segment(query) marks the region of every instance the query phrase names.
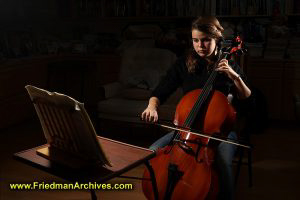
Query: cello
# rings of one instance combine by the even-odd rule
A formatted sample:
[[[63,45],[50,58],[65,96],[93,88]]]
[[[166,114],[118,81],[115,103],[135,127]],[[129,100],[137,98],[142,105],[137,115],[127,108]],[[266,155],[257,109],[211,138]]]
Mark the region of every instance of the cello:
[[[227,141],[220,138],[226,138],[235,121],[236,112],[223,93],[213,89],[213,85],[218,73],[214,70],[217,66],[220,60],[224,58],[229,59],[233,53],[242,52],[241,46],[242,42],[238,36],[233,39],[231,47],[227,48],[220,52],[218,60],[213,67],[213,69],[207,81],[202,89],[197,89],[189,92],[181,99],[177,106],[173,123],[176,127],[172,142],[166,147],[157,150],[156,157],[150,160],[150,164],[154,170],[158,193],[153,192],[152,184],[148,180],[150,177],[148,170],[145,170],[142,185],[143,191],[147,199],[171,200],[182,199],[195,199],[199,200],[206,199],[217,199],[218,191],[218,176],[214,164],[214,159],[218,141]],[[192,128],[199,132],[192,131]],[[239,144],[233,142],[228,143]]]

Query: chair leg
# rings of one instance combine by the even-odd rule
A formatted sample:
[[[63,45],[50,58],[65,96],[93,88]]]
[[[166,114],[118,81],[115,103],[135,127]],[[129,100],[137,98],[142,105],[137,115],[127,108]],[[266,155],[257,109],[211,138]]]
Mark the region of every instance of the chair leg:
[[[252,187],[253,186],[252,173],[252,150],[250,150],[252,149],[248,150],[248,175],[249,183],[249,187]]]
[[[91,200],[97,200],[97,196],[95,192],[96,191],[91,189],[90,191],[91,195]]]
[[[239,156],[237,166],[235,177],[235,187],[237,184],[238,178],[239,176],[242,163],[242,159],[244,154],[244,150],[242,149],[237,150],[239,151]]]

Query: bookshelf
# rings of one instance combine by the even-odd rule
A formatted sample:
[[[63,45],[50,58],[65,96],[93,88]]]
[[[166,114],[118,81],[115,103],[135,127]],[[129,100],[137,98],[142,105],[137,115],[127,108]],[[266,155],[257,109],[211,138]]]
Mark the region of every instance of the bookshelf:
[[[294,18],[300,15],[300,3],[296,0],[70,0],[66,1],[59,1],[58,5],[60,16],[64,19],[75,20],[81,23],[93,23],[100,26],[105,23],[106,28],[108,23],[124,27],[131,24],[135,24],[148,23],[157,24],[165,29],[182,27],[189,31],[191,21],[198,16],[209,15],[214,15],[222,22],[228,22],[233,24],[234,32],[240,32],[244,37],[244,41],[252,43],[259,43],[260,46],[266,42],[267,27],[271,22],[274,17],[285,16],[292,19],[294,25],[298,23]],[[254,37],[250,35],[257,35],[262,34]]]
[[[300,16],[300,4],[299,0],[286,0],[284,5],[285,7],[285,14],[289,16]]]
[[[69,0],[67,1],[58,1],[59,15],[62,17],[69,17],[73,18],[88,17],[94,18],[109,17],[136,17],[147,16],[168,17],[172,16],[181,17],[193,17],[203,15],[214,15],[222,17],[232,16],[241,17],[239,16],[250,17],[261,17],[277,15],[300,15],[300,4],[298,0]]]
[[[276,56],[278,60],[270,61],[262,58],[268,36],[266,32],[274,17],[278,15],[287,17],[290,24],[300,33],[299,19],[300,15],[300,0],[173,0],[70,0],[56,1],[55,6],[52,0],[46,0],[51,6],[51,16],[57,14],[54,19],[49,16],[19,19],[21,25],[14,30],[7,31],[3,28],[0,32],[0,56],[1,68],[15,67],[15,64],[7,64],[10,62],[19,61],[24,58],[30,59],[35,56],[57,56],[71,53],[74,48],[86,45],[84,36],[88,35],[93,36],[89,38],[96,47],[81,49],[80,55],[93,55],[102,57],[97,65],[103,70],[107,63],[114,62],[115,56],[107,57],[117,48],[118,44],[111,46],[121,39],[122,30],[129,25],[136,24],[155,24],[163,27],[164,34],[171,29],[176,34],[185,36],[180,38],[189,39],[190,23],[198,15],[215,15],[220,19],[221,23],[226,22],[234,26],[234,31],[239,31],[239,25],[244,34],[244,41],[251,43],[253,57],[249,58],[249,63],[246,67],[250,70],[248,75],[258,87],[262,89],[270,102],[271,117],[276,118],[293,119],[292,108],[283,115],[284,110],[282,102],[287,102],[292,105],[292,94],[300,92],[297,86],[299,77],[293,78],[291,82],[286,82],[293,73],[288,73],[283,78],[280,73],[273,77],[265,71],[263,77],[256,77],[265,68],[275,67],[278,72],[288,66],[293,71],[298,65],[299,61],[292,62],[282,56]],[[273,82],[277,83],[282,95],[288,91],[287,99],[277,100],[273,89]],[[23,8],[24,13],[37,13],[44,8],[49,13],[45,7],[41,6],[31,12],[36,5],[31,1],[32,9]],[[286,45],[268,43],[267,49],[274,51],[278,48],[286,48]],[[292,49],[289,43],[290,55],[298,55],[299,50],[296,44]],[[165,43],[159,47],[173,46],[174,48],[184,49],[174,43]],[[48,58],[42,58],[43,64],[35,66],[39,69],[40,65],[47,66]],[[255,37],[249,37],[256,33],[264,33],[259,40]],[[288,83],[292,84],[295,89],[290,91],[285,88]],[[110,76],[103,76],[102,81],[109,82],[105,78]],[[117,72],[112,72],[111,76],[116,76]],[[48,35],[43,35],[40,30],[44,31]],[[283,87],[280,83],[286,83]],[[0,75],[5,73],[1,71]],[[19,14],[15,16],[23,16]]]
[[[50,11],[45,12],[52,16],[56,12],[57,16],[53,19],[48,16],[29,18],[21,23],[19,30],[8,33],[4,28],[0,32],[0,61],[6,58],[15,58],[40,54],[47,54],[52,45],[55,52],[55,45],[62,43],[59,39],[60,36],[65,37],[64,40],[82,40],[82,37],[91,33],[95,35],[99,33],[110,33],[103,36],[103,40],[109,37],[115,44],[121,38],[122,30],[129,25],[144,24],[155,24],[162,27],[164,31],[181,28],[189,32],[191,22],[196,16],[205,15],[215,15],[220,19],[221,23],[225,21],[231,23],[235,32],[242,32],[244,41],[252,43],[260,43],[254,47],[260,46],[265,42],[267,25],[270,24],[273,16],[276,2],[278,2],[278,6],[280,13],[286,14],[289,18],[293,25],[298,24],[298,19],[300,15],[300,10],[298,1],[294,0],[195,0],[67,0],[52,2],[51,0],[47,0],[47,4],[51,5]],[[35,10],[32,10],[35,4],[29,1],[22,9],[25,13],[38,13],[38,10],[47,10],[42,5]],[[43,35],[38,35],[42,28],[50,37]],[[261,32],[263,36],[255,37],[250,36]],[[7,47],[14,45],[12,50]],[[64,43],[70,43],[70,41],[64,41]],[[239,28],[242,23],[243,27]],[[72,34],[73,38],[69,38]]]

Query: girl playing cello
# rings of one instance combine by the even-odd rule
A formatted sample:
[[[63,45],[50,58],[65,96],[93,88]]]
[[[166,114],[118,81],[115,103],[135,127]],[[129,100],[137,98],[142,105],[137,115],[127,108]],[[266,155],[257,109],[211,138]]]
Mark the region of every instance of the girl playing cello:
[[[167,72],[153,92],[147,108],[142,112],[141,118],[147,122],[157,122],[159,117],[158,112],[159,105],[163,104],[168,97],[179,87],[181,87],[184,95],[191,91],[203,87],[212,70],[212,68],[218,59],[218,54],[221,47],[223,28],[215,17],[209,16],[211,17],[200,17],[193,22],[191,28],[192,42],[193,46],[186,56],[179,58],[171,68]],[[238,65],[233,63],[228,63],[227,59],[222,59],[214,69],[220,73],[217,78],[214,84],[214,89],[220,91],[226,96],[230,93],[241,102],[251,102],[253,98],[252,99],[251,91],[247,85],[244,75]],[[234,186],[232,174],[232,162],[236,149],[235,145],[222,142],[218,145],[216,155],[216,163],[218,167],[219,175],[219,195],[220,199],[233,199],[234,195]],[[150,149],[156,150],[169,144],[173,137],[173,132],[170,133],[161,138],[151,145]],[[237,136],[235,132],[231,131],[228,136],[229,139],[237,139]]]

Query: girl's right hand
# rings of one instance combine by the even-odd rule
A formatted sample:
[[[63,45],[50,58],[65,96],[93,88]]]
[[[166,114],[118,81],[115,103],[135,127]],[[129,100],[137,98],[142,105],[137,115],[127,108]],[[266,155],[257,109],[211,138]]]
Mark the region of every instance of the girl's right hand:
[[[147,107],[143,112],[141,116],[141,119],[147,122],[157,122],[158,120],[158,113],[156,108]]]

